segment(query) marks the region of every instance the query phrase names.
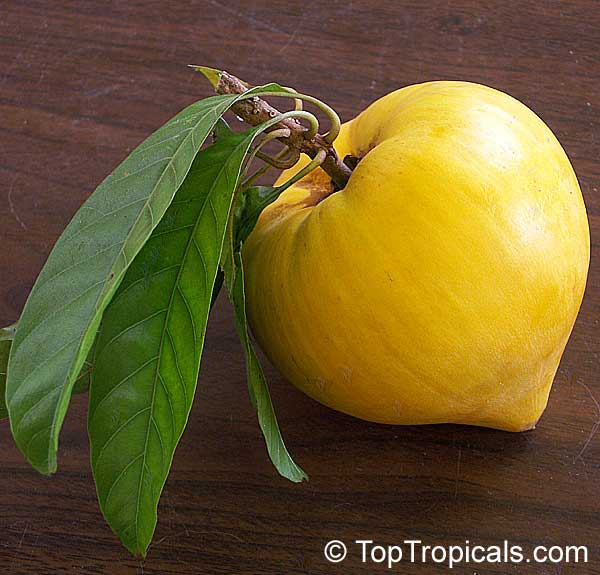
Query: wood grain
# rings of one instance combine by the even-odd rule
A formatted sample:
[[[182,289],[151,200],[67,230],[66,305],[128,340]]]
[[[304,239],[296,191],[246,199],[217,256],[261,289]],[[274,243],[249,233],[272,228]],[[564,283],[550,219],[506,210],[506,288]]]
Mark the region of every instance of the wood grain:
[[[587,204],[592,232],[592,263],[583,308],[559,370],[546,414],[535,431],[517,435],[461,426],[387,427],[358,421],[329,410],[302,396],[272,370],[268,370],[276,409],[290,450],[312,479],[299,487],[279,478],[271,467],[246,392],[241,349],[236,339],[229,305],[221,298],[211,320],[197,400],[162,499],[156,539],[144,564],[128,555],[105,524],[98,509],[88,461],[84,397],[75,398],[62,435],[58,475],[49,480],[34,473],[14,447],[7,424],[0,424],[0,569],[9,574],[106,573],[116,574],[310,574],[391,572],[383,565],[362,565],[356,549],[339,565],[328,564],[321,553],[326,540],[337,538],[349,543],[361,537],[390,545],[412,537],[433,544],[458,544],[466,539],[486,545],[509,541],[529,549],[538,544],[590,545],[588,565],[492,565],[457,567],[453,573],[585,574],[600,573],[600,268],[598,257],[600,230],[600,100],[600,6],[597,1],[555,2],[526,0],[500,2],[281,0],[168,2],[11,1],[0,4],[0,226],[4,246],[0,253],[0,320],[4,325],[16,320],[33,282],[53,244],[73,213],[100,181],[144,137],[185,105],[209,94],[209,85],[184,65],[191,63],[224,68],[252,82],[279,81],[326,100],[347,120],[373,100],[398,86],[433,79],[463,79],[486,83],[510,93],[534,109],[554,130],[575,165]],[[446,566],[406,564],[392,572],[434,574],[448,572]]]

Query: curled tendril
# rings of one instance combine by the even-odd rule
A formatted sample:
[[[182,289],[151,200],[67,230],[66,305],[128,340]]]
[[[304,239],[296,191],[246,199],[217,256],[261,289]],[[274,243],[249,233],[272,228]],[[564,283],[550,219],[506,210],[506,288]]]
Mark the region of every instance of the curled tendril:
[[[290,132],[288,128],[281,128],[267,133],[251,153],[246,164],[247,167],[255,156],[271,166],[281,169],[286,169],[291,168],[298,160],[301,153],[297,150],[290,150],[286,148],[286,154],[277,156],[273,157],[262,153],[260,150],[267,142],[277,138],[283,138],[288,137]],[[287,118],[293,118],[306,120],[309,124],[309,128],[306,133],[307,137],[312,138],[318,131],[319,125],[318,120],[312,113],[301,110],[293,110],[278,115],[266,122],[261,127],[260,132],[263,133],[272,126]],[[292,155],[289,159],[284,159],[287,153]],[[259,176],[255,175],[253,179]],[[247,171],[246,168],[244,175]]]
[[[315,115],[309,112],[302,110],[291,110],[293,111],[286,112],[277,117],[284,120],[284,117],[291,117],[297,119],[303,119],[307,121],[309,125],[309,130],[303,134],[306,139],[312,139],[318,132],[319,128],[319,124],[318,120]]]
[[[277,138],[284,138],[289,136],[289,128],[280,128],[267,133],[258,145],[256,145],[246,161],[246,166],[241,177],[245,178],[252,160],[257,157],[266,162],[265,165],[243,181],[238,189],[243,189],[249,186],[249,184],[272,167],[277,167],[280,169],[287,169],[296,164],[300,157],[300,151],[286,147],[274,157],[269,156],[260,152],[260,150],[267,142]],[[311,126],[308,133],[318,133],[318,120],[312,113],[301,110],[292,110],[278,115],[272,118],[261,125],[258,133],[264,133],[271,127],[287,118],[300,118],[308,121]],[[285,157],[291,154],[290,159]]]
[[[275,139],[280,138],[284,138],[289,137],[290,133],[289,128],[281,128],[272,131],[265,134],[261,141],[253,148],[246,161],[246,166],[248,167],[255,157],[259,154],[261,149],[269,142]]]
[[[247,188],[259,177],[266,173],[270,169],[274,166],[270,163],[265,163],[241,183],[241,188]],[[294,156],[289,160],[293,161],[293,165],[299,160],[300,152],[296,150],[292,150],[285,146],[279,153],[274,156],[274,159],[278,161],[284,159],[291,154]],[[247,169],[244,174],[246,177]]]
[[[321,149],[316,155],[305,167],[301,169],[288,180],[273,190],[278,195],[294,184],[323,163],[327,154],[326,150]]]
[[[289,134],[289,129],[281,128],[267,133],[249,155],[244,173],[245,177],[249,165],[255,157],[265,161],[267,165],[263,167],[242,182],[240,189],[245,188],[258,177],[264,173],[272,166],[281,169],[291,168],[298,160],[300,156],[299,150],[286,148],[274,157],[263,154],[260,150],[266,143],[278,138],[286,138]],[[296,109],[278,115],[263,124],[259,132],[263,133],[272,126],[287,118],[296,118],[308,120],[310,127],[306,137],[311,138],[318,133],[319,124],[317,118],[309,112]],[[323,163],[327,154],[326,150],[321,149],[308,164],[282,185],[274,188],[274,192],[278,195]],[[323,106],[327,106],[311,97],[300,95],[299,100],[306,99],[311,102],[314,100]],[[332,128],[335,137],[337,135],[334,124]],[[339,117],[332,111],[339,124]],[[287,155],[292,155],[288,160]],[[282,94],[272,93],[276,95]],[[339,133],[339,126],[337,132]]]
[[[295,111],[299,111],[303,110],[303,103],[302,99],[298,98],[294,98],[294,104],[295,108],[294,109]],[[293,88],[285,86],[283,86],[283,88],[291,93],[297,93],[297,91]]]
[[[293,91],[288,88],[284,88],[289,92],[266,92],[261,94],[261,97],[285,97],[307,102],[313,105],[322,111],[327,116],[331,124],[330,130],[322,136],[326,143],[331,144],[333,143],[339,134],[341,127],[341,122],[337,113],[329,106],[316,98]],[[298,112],[303,110],[293,110]],[[306,137],[313,137],[316,133],[311,136]]]
[[[251,207],[251,210],[242,221],[241,233],[243,238],[246,238],[253,227],[262,209],[277,199],[282,192],[297,181],[305,176],[311,171],[322,164],[326,156],[326,150],[320,150],[312,161],[286,182],[280,186],[272,188],[268,193],[260,198],[260,203]],[[237,240],[243,242],[243,239]]]
[[[275,168],[283,170],[288,169],[294,166],[297,162],[300,156],[300,152],[297,150],[293,150],[290,158],[284,159],[278,158],[277,156],[273,157],[268,155],[261,152],[256,152],[256,157],[257,157],[266,163]]]

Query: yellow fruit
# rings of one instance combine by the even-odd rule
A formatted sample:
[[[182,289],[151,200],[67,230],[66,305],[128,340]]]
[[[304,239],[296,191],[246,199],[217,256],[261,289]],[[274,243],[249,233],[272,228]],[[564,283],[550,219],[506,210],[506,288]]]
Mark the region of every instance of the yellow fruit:
[[[504,93],[473,83],[441,81],[410,86],[383,97],[343,127],[336,144],[339,154],[362,157],[344,190],[333,193],[327,174],[318,169],[286,191],[263,212],[244,249],[249,320],[261,347],[284,376],[310,396],[335,409],[371,421],[401,424],[453,422],[517,431],[532,428],[544,410],[555,373],[582,301],[589,261],[589,228],[580,189],[568,158],[549,128],[527,107]]]

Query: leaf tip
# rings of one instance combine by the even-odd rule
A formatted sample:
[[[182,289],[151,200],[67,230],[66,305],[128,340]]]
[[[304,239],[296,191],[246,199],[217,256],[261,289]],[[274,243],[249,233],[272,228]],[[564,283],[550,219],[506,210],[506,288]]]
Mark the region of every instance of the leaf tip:
[[[41,463],[35,462],[28,458],[31,465],[37,471],[42,475],[47,477],[51,477],[57,470],[57,460],[55,456],[54,457],[50,456],[48,460]]]
[[[135,537],[132,539],[127,534],[116,529],[107,518],[107,520],[113,531],[118,537],[123,545],[134,558],[142,561],[146,559],[149,546],[149,543],[144,544],[144,542],[140,541]]]
[[[192,65],[187,65],[191,68],[203,74],[208,80],[215,89],[220,80],[222,73],[222,71],[208,67]]]
[[[11,341],[14,339],[16,332],[16,323],[13,324],[9,326],[0,328],[0,341]]]
[[[309,480],[309,476],[303,470],[299,468],[298,471],[300,472],[292,478],[289,479],[295,483],[299,483],[308,482]]]

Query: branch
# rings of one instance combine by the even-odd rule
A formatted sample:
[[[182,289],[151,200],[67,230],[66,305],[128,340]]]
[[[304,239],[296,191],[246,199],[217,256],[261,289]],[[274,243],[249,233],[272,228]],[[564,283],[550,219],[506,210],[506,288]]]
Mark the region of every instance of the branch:
[[[313,158],[323,149],[326,154],[325,159],[320,167],[330,176],[337,191],[343,189],[347,183],[352,171],[338,156],[333,146],[324,141],[323,137],[319,133],[309,140],[305,136],[307,128],[293,118],[287,118],[270,127],[268,131],[285,128],[289,130],[290,136],[277,138],[292,150],[297,150]],[[232,111],[250,125],[256,126],[281,114],[278,110],[265,101],[255,96],[255,97],[240,101],[233,105]],[[216,94],[239,94],[248,90],[248,86],[236,77],[222,70],[215,88]]]

